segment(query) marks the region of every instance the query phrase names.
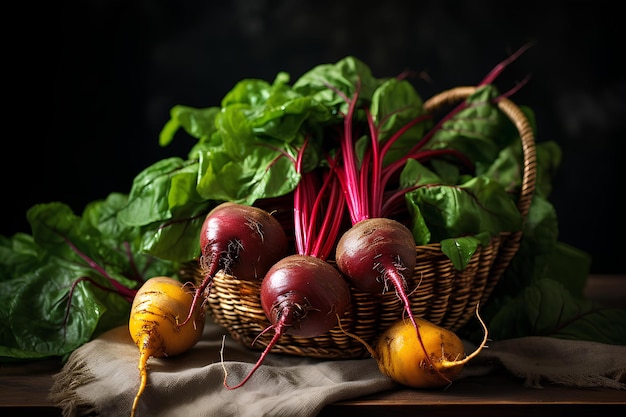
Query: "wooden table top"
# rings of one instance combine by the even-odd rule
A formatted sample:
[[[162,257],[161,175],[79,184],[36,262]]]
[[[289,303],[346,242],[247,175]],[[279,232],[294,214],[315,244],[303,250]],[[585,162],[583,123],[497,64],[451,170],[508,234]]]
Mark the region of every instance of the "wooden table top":
[[[400,389],[335,403],[325,407],[318,417],[327,417],[353,415],[356,411],[360,417],[392,415],[398,417],[419,415],[423,417],[448,415],[513,417],[517,415],[527,417],[570,415],[574,412],[595,415],[621,412],[626,411],[626,391],[604,388],[572,388],[547,384],[541,389],[524,387],[522,380],[503,375],[495,375],[465,378],[457,381],[445,390],[424,390]],[[23,365],[3,365],[0,369],[0,414],[4,416],[33,412],[40,416],[61,416],[61,410],[53,406],[47,397],[52,381],[52,374],[60,369],[60,363],[52,361],[45,361]]]

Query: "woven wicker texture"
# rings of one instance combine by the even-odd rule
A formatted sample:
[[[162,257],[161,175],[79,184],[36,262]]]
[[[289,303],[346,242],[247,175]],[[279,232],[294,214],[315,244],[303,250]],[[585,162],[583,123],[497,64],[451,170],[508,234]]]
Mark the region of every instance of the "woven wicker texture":
[[[456,270],[449,259],[441,252],[439,243],[416,247],[417,260],[413,276],[407,280],[411,308],[415,316],[424,318],[438,325],[453,331],[460,329],[475,315],[477,303],[485,304],[503,273],[519,248],[521,232],[503,234],[493,238],[488,246],[479,248],[463,271]],[[270,325],[260,305],[260,286],[258,282],[241,281],[220,272],[214,277],[207,308],[217,323],[224,327],[235,340],[252,348],[261,350],[267,346],[273,332],[258,336]],[[393,290],[383,294],[372,294],[360,292],[351,288],[352,301],[341,321],[343,330],[353,333],[372,344],[380,334],[403,315],[403,305]],[[370,357],[363,344],[345,334],[338,326],[323,335],[312,338],[299,338],[284,334],[271,352],[330,359],[342,359]],[[525,219],[531,203],[536,174],[536,160],[534,136],[531,127],[522,111],[509,99],[503,98],[498,101],[498,107],[514,124],[520,135],[524,161],[521,186],[517,204],[522,215]],[[439,94],[424,102],[424,108],[429,112],[460,102],[476,91],[476,86],[452,88]],[[198,283],[202,278],[196,263],[189,263],[182,273],[191,274],[184,278]]]

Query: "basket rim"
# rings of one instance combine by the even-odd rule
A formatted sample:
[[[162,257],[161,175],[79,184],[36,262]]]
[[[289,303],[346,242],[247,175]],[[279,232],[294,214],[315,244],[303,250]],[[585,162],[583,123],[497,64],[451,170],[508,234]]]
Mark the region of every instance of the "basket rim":
[[[500,97],[497,102],[498,107],[509,119],[515,126],[519,133],[522,146],[523,159],[522,176],[522,180],[517,207],[521,214],[524,221],[528,215],[536,183],[536,171],[537,167],[536,156],[535,139],[532,127],[528,119],[519,106],[509,99],[505,97]],[[466,99],[478,90],[481,86],[459,86],[439,93],[424,102],[423,107],[427,112],[431,112],[442,106],[451,104]]]

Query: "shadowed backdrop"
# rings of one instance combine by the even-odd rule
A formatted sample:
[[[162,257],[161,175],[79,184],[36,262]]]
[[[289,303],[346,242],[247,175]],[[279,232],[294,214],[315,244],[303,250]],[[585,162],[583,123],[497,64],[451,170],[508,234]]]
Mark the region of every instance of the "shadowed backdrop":
[[[626,76],[620,63],[625,48],[621,15],[602,1],[544,2],[515,2],[491,0],[455,1],[413,1],[239,0],[227,2],[176,1],[86,1],[65,3],[48,15],[43,11],[27,26],[38,29],[39,37],[24,41],[16,71],[25,66],[31,71],[17,106],[19,137],[9,135],[2,153],[3,211],[9,216],[0,224],[2,235],[31,231],[24,215],[31,205],[55,200],[68,203],[78,214],[89,201],[106,197],[111,191],[129,192],[133,177],[153,162],[172,155],[185,156],[193,141],[182,136],[164,149],[158,146],[158,135],[173,105],[214,106],[241,78],[261,78],[271,82],[279,71],[289,72],[294,80],[313,66],[354,55],[370,66],[375,76],[393,76],[408,69],[424,75],[415,84],[423,99],[450,87],[477,84],[492,67],[528,41],[536,44],[506,71],[496,83],[505,91],[530,74],[530,82],[511,98],[518,103],[531,106],[537,114],[538,140],[555,140],[563,149],[563,160],[556,177],[551,200],[558,213],[561,240],[592,254],[592,272],[625,273],[621,241],[626,231],[621,202],[625,189]]]

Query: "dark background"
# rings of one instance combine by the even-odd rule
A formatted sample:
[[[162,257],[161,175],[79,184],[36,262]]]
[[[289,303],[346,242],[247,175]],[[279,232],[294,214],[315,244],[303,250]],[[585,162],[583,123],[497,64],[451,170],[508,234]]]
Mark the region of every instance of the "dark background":
[[[332,62],[353,54],[369,65],[377,77],[393,76],[407,69],[427,73],[431,80],[417,80],[416,87],[424,99],[447,88],[478,83],[495,64],[529,41],[537,42],[496,83],[504,92],[530,73],[530,82],[512,98],[518,103],[531,106],[537,114],[538,140],[554,140],[562,146],[563,156],[551,199],[559,215],[560,239],[593,255],[592,273],[624,273],[625,221],[623,215],[626,114],[626,78],[623,63],[625,38],[623,15],[604,1],[533,2],[486,0],[458,1],[323,1],[319,0],[157,1],[85,0],[36,6],[6,19],[18,19],[15,32],[5,39],[6,50],[15,55],[5,66],[5,88],[19,93],[8,99],[2,162],[2,203],[5,220],[0,225],[0,234],[9,236],[16,232],[31,232],[24,213],[34,204],[56,200],[66,202],[79,214],[87,202],[106,197],[111,191],[128,192],[135,174],[155,161],[173,155],[185,156],[193,140],[182,137],[166,148],[158,147],[158,133],[169,117],[169,109],[178,103],[199,107],[219,105],[221,99],[241,78],[261,78],[271,82],[279,71],[290,72],[293,80],[317,64]]]

